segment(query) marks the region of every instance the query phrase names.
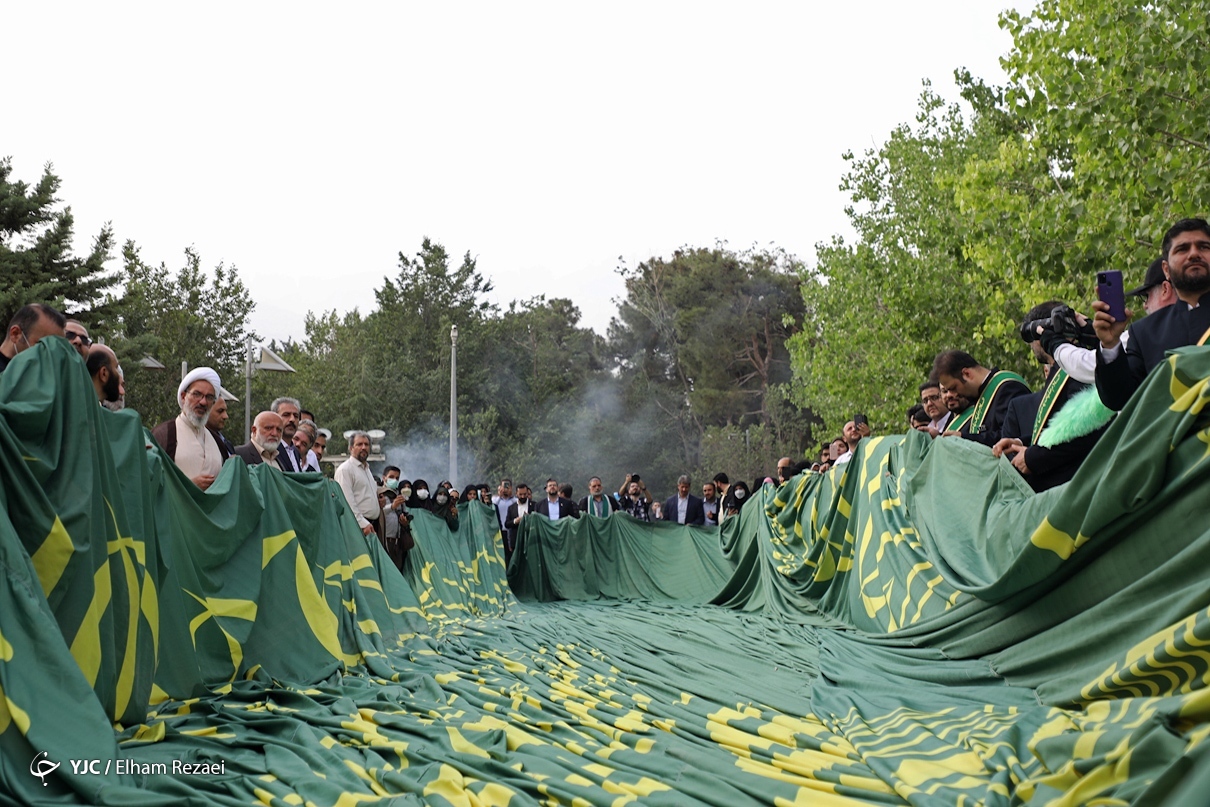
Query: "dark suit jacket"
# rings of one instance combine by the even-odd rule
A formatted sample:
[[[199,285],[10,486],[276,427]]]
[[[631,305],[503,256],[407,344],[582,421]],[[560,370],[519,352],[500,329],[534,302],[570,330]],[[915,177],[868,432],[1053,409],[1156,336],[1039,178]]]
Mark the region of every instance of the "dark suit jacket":
[[[503,528],[516,531],[517,525],[513,523],[518,517],[519,506],[516,501],[508,507]],[[529,513],[535,512],[533,500],[529,501]]]
[[[519,525],[513,523],[518,517],[519,506],[517,502],[513,502],[507,510],[502,528],[504,538],[507,551],[511,552],[511,548],[515,547]],[[528,513],[532,514],[536,511],[534,503],[531,499],[529,503],[529,508]]]
[[[288,453],[291,458],[292,456],[300,471],[302,467],[296,448],[291,444],[283,443],[279,448],[276,460],[279,467],[284,471],[291,472],[295,472],[295,466],[290,464],[287,454]]]
[[[559,509],[559,518],[571,517],[572,518],[579,518],[580,513],[575,503],[571,500],[560,496],[557,501],[557,505]],[[535,505],[535,511],[545,517],[549,518],[550,514],[550,503],[545,497]]]
[[[234,451],[235,455],[243,459],[245,463],[249,465],[262,464],[263,460],[257,447],[250,442],[236,447]]]
[[[1106,362],[1098,348],[1095,382],[1100,397],[1105,406],[1116,411],[1121,410],[1151,370],[1163,360],[1166,352],[1174,348],[1195,345],[1210,326],[1210,295],[1203,295],[1197,308],[1190,310],[1186,303],[1178,299],[1174,304],[1152,313],[1129,327],[1130,339],[1114,361]]]
[[[1003,437],[1017,437],[1030,446],[1025,451],[1025,462],[1030,472],[1023,477],[1035,491],[1042,491],[1070,481],[1105,429],[1100,429],[1089,434],[1050,448],[1033,445],[1040,435],[1033,435],[1033,425],[1046,389],[1015,398],[1011,402],[1002,433]],[[1050,417],[1052,419],[1074,395],[1088,387],[1070,378],[1060,393]]]
[[[974,433],[969,432],[970,422],[962,428],[961,436],[991,447],[1002,438],[1001,432],[1010,402],[1016,397],[1031,394],[1029,387],[1017,381],[1008,380],[998,387],[984,417],[981,431]],[[992,377],[990,374],[984,384],[990,383]],[[993,369],[993,374],[997,371]]]
[[[690,493],[687,498],[686,517],[685,524],[705,525],[705,514],[701,499]],[[666,521],[677,522],[678,516],[678,496],[674,495],[665,502],[662,510],[661,519]]]
[[[616,511],[619,506],[616,500],[609,494],[603,492],[602,496],[608,503],[609,513]],[[578,504],[578,509],[581,515],[589,513],[588,504],[589,497],[587,496],[581,499]]]
[[[1032,441],[1032,431],[1034,419],[1044,391],[1038,391],[1025,396],[1019,396],[1010,400],[1001,430],[1001,438],[1016,438],[1029,445]]]

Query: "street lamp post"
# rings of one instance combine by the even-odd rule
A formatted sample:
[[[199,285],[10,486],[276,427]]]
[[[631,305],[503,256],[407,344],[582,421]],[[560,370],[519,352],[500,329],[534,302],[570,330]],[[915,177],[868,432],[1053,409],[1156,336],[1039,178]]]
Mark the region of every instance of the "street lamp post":
[[[453,484],[457,484],[457,440],[456,367],[457,324],[451,326],[451,380],[450,403],[450,432],[449,455],[449,479]]]

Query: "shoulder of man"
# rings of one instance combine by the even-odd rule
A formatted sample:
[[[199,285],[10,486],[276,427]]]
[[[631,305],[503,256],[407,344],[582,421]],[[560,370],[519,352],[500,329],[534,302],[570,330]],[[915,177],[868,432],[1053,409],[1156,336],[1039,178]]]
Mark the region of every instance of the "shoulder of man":
[[[250,442],[235,447],[235,454],[246,461],[252,464],[256,464],[263,461],[257,448]]]
[[[177,444],[176,427],[176,419],[170,419],[159,424],[152,429],[151,433],[156,442],[168,455],[171,459],[175,459],[175,452]]]
[[[206,429],[210,434],[219,450],[222,461],[228,459],[231,455],[223,435],[217,430],[207,425]]]

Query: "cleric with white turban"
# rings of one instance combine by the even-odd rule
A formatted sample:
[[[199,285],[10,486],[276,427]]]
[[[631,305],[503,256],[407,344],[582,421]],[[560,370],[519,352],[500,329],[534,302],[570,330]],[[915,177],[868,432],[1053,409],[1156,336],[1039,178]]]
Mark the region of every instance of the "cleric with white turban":
[[[175,462],[180,469],[203,490],[208,488],[221,469],[222,456],[217,442],[206,426],[210,411],[215,404],[221,387],[220,377],[211,367],[198,367],[188,373],[178,386],[178,402],[182,413],[177,417]]]

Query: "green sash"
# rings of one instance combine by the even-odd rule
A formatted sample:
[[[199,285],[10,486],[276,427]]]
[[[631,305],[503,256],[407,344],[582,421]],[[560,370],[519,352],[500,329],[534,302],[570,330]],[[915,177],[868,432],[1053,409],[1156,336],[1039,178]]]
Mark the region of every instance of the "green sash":
[[[611,515],[611,505],[604,494],[599,504],[595,501],[592,495],[589,495],[586,502],[586,510],[588,514],[601,517],[605,517]],[[604,512],[595,512],[596,509],[602,509]]]
[[[974,411],[974,407],[968,407],[961,412],[955,414],[951,421],[945,427],[945,431],[960,431],[970,420]]]
[[[997,371],[989,376],[983,390],[974,406],[968,428],[969,433],[977,433],[981,428],[994,397],[1000,386],[1009,381],[1016,381],[1028,386],[1022,377],[1009,371]]]
[[[1063,369],[1059,369],[1052,377],[1048,383],[1038,408],[1033,427],[1029,444],[1033,445],[1037,443],[1046,422],[1063,388],[1069,379],[1068,375]]]

